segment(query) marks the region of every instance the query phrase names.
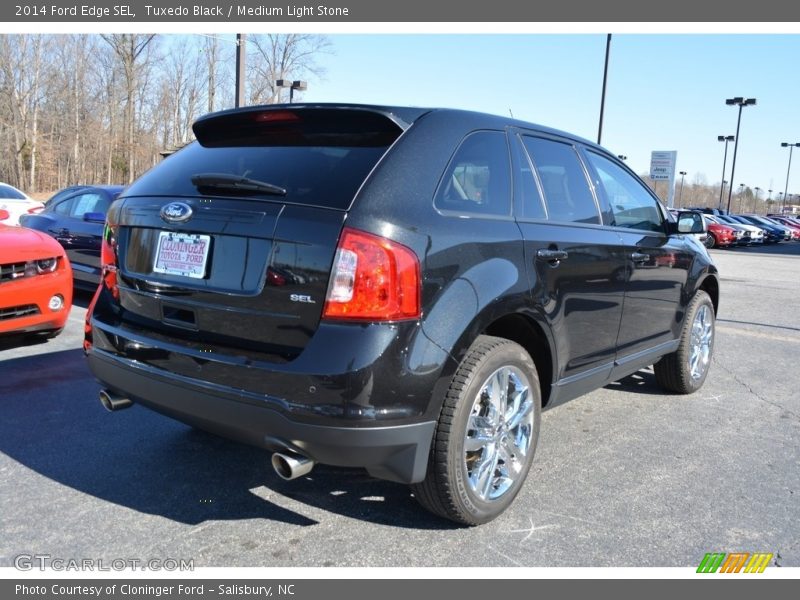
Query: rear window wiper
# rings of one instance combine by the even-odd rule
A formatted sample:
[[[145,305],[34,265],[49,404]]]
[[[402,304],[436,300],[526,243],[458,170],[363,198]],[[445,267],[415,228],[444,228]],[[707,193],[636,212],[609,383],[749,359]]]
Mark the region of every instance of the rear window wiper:
[[[286,196],[287,192],[286,189],[277,185],[262,181],[241,176],[222,173],[202,173],[191,176],[191,181],[194,186],[198,188],[230,189],[233,190],[244,190],[269,194]]]

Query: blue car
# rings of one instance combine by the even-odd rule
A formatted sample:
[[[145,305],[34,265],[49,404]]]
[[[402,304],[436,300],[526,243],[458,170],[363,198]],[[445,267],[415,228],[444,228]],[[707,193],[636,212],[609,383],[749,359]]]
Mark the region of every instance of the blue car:
[[[57,193],[46,203],[43,211],[37,214],[26,215],[19,221],[22,226],[41,231],[52,236],[63,246],[72,265],[75,285],[81,287],[95,289],[100,279],[100,250],[106,212],[113,201],[123,190],[125,186],[113,185],[101,185],[99,186],[73,186]]]

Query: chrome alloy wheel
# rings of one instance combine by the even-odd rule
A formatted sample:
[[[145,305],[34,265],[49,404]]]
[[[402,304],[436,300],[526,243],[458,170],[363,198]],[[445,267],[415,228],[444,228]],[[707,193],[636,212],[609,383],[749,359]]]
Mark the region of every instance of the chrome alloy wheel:
[[[709,306],[703,304],[696,314],[692,325],[689,358],[689,368],[692,379],[699,380],[707,370],[711,359],[711,355],[713,344],[714,329],[712,312]]]
[[[469,488],[482,500],[488,502],[499,498],[512,488],[520,475],[531,447],[534,423],[534,405],[530,395],[530,381],[520,370],[511,366],[504,366],[495,371],[483,384],[474,401],[467,425],[464,443],[464,463]]]

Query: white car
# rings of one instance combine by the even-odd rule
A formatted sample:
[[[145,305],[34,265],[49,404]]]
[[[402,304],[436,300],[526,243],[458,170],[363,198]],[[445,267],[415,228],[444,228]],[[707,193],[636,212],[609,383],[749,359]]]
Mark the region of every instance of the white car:
[[[736,225],[747,229],[751,234],[751,244],[763,244],[765,241],[765,233],[763,229],[750,223],[740,221],[729,215],[717,215],[716,218],[724,224]]]
[[[9,214],[8,219],[0,220],[0,224],[14,226],[18,226],[20,216],[24,214],[35,214],[43,210],[44,204],[29,197],[25,193],[10,185],[5,183],[0,183],[0,210],[6,210]]]

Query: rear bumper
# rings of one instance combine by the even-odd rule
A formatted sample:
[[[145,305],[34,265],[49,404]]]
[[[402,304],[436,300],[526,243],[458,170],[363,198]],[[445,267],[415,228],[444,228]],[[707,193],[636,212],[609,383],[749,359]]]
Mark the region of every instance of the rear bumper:
[[[424,478],[435,422],[429,421],[402,425],[365,427],[316,425],[294,421],[264,405],[260,406],[248,397],[231,398],[231,391],[173,374],[93,348],[89,350],[87,357],[92,373],[113,390],[149,408],[178,420],[222,436],[270,450],[291,450],[324,464],[349,467],[364,467],[373,477],[405,483],[419,482]]]

